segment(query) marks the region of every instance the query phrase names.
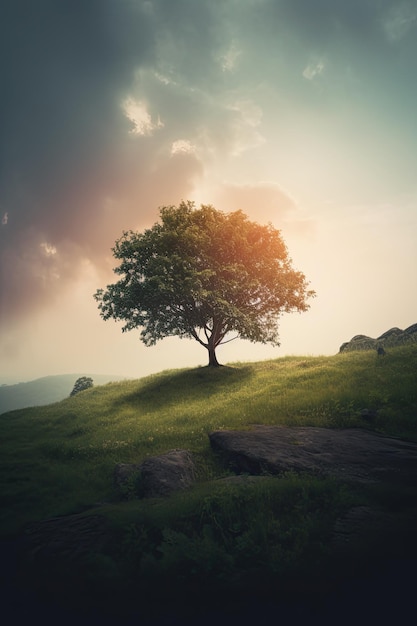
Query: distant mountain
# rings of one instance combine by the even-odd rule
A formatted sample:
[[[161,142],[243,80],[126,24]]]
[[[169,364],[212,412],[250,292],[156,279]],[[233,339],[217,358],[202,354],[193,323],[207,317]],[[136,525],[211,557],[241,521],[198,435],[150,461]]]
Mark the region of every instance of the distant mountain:
[[[74,374],[69,374],[65,375],[58,375],[43,377],[32,381],[9,385],[0,385],[0,414],[16,409],[44,405],[59,401],[69,396],[77,379],[82,376],[88,376],[93,379],[94,386],[121,380],[126,380],[126,377],[114,375]]]
[[[417,324],[414,324],[403,330],[396,327],[392,328],[376,338],[372,338],[365,335],[356,335],[348,342],[343,343],[338,352],[343,352],[361,350],[369,350],[376,349],[379,345],[385,349],[406,344],[417,343]]]

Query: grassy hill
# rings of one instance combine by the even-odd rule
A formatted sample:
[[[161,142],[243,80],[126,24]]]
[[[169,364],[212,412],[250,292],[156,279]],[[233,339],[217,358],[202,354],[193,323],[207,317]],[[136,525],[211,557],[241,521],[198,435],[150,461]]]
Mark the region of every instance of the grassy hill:
[[[415,513],[416,488],[405,485],[403,491],[388,485],[383,489],[370,486],[356,487],[342,485],[333,480],[292,475],[268,479],[253,487],[219,486],[215,479],[228,475],[209,447],[208,432],[218,429],[245,429],[254,423],[369,428],[384,434],[417,441],[417,351],[414,345],[394,348],[383,358],[373,351],[344,353],[329,357],[287,357],[265,362],[246,364],[239,363],[220,368],[166,371],[149,377],[95,387],[54,404],[13,411],[0,416],[1,538],[9,540],[37,521],[81,512],[91,520],[99,512],[106,522],[107,543],[60,569],[53,570],[53,575],[68,591],[75,580],[92,594],[107,588],[129,590],[149,599],[163,588],[172,600],[183,586],[201,586],[203,579],[209,587],[233,593],[257,582],[265,591],[284,577],[287,582],[301,571],[309,578],[332,557],[325,551],[335,520],[355,503],[366,505],[371,501],[388,510],[394,504],[408,522]],[[175,448],[185,448],[194,453],[198,463],[198,483],[193,489],[163,501],[122,500],[114,485],[113,474],[116,462],[139,463],[147,457]],[[40,560],[26,576],[40,581],[51,576],[49,560]],[[364,423],[361,410],[377,411],[373,424]]]

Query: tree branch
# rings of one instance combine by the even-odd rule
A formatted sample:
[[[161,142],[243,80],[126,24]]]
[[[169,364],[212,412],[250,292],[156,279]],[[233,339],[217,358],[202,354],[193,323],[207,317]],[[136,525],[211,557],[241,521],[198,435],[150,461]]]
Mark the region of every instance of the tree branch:
[[[239,338],[239,335],[236,335],[236,336],[229,339],[225,341],[221,340],[218,345],[223,345]]]

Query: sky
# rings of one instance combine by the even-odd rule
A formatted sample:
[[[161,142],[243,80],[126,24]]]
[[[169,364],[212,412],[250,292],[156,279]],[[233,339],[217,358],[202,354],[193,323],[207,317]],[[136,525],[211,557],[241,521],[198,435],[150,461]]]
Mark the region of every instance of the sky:
[[[121,323],[101,320],[93,293],[115,280],[112,247],[125,230],[145,230],[157,221],[160,207],[190,200],[227,212],[241,209],[253,220],[280,228],[295,269],[302,271],[317,294],[308,312],[287,314],[280,319],[280,347],[233,341],[217,350],[221,363],[255,361],[291,355],[332,355],[356,333],[376,337],[392,327],[405,328],[417,322],[417,122],[417,0],[45,0],[2,0],[0,10],[0,248],[0,383],[20,382],[48,375],[81,372],[112,374],[137,378],[167,369],[206,365],[207,351],[194,341],[168,337],[151,348],[140,343],[139,332],[121,333]]]

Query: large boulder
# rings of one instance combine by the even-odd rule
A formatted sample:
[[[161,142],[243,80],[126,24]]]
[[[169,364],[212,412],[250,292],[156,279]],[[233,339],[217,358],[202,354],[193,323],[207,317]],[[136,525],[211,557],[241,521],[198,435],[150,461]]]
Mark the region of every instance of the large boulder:
[[[376,339],[363,335],[356,335],[348,342],[343,343],[338,351],[341,352],[356,350],[369,350],[376,349],[377,345]]]
[[[342,478],[364,481],[380,480],[389,474],[404,480],[417,475],[417,444],[383,436],[363,429],[331,429],[311,427],[295,427],[258,425],[249,431],[216,431],[209,434],[211,448],[220,453],[228,467],[239,473],[260,474],[264,473],[281,474],[289,471],[306,472],[322,475],[333,475]]]
[[[174,449],[162,455],[150,457],[140,464],[129,464],[119,463],[115,469],[114,476],[116,485],[126,497],[138,496],[145,497],[165,497],[176,491],[185,489],[191,486],[195,478],[195,466],[192,455],[188,450]]]
[[[413,343],[417,343],[417,324],[414,324],[403,330],[396,327],[390,329],[375,339],[364,335],[356,335],[349,341],[344,343],[340,346],[339,353],[343,352],[363,350],[372,350],[381,347],[385,349],[391,347]]]
[[[162,497],[170,495],[172,492],[185,489],[191,486],[194,481],[195,475],[195,467],[192,455],[188,450],[174,449],[163,455],[148,458],[141,464],[141,486],[144,497]]]

